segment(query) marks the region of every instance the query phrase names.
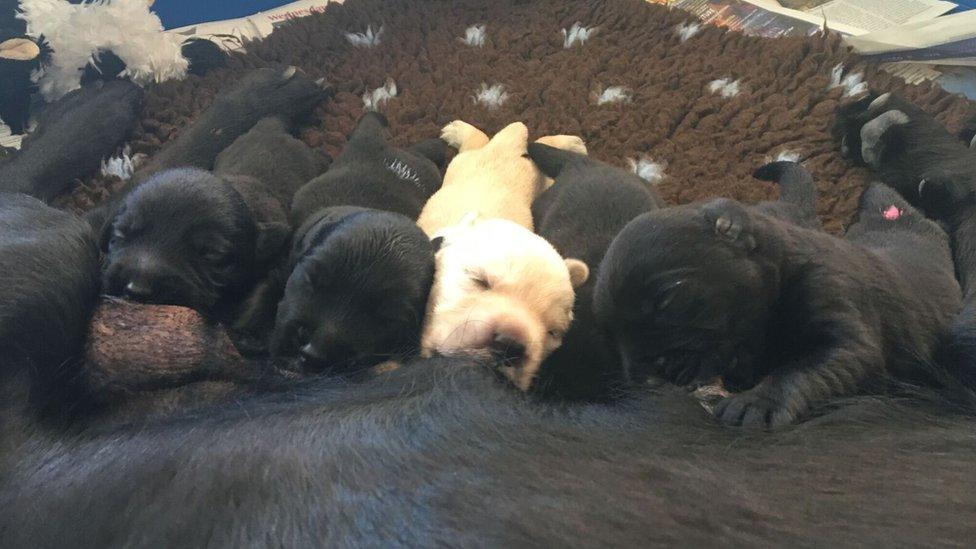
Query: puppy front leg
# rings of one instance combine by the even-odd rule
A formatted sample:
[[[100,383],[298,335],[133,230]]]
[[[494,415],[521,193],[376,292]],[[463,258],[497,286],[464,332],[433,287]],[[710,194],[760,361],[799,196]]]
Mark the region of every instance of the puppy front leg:
[[[753,428],[776,428],[791,424],[815,405],[834,397],[852,394],[870,373],[883,371],[884,361],[881,350],[865,338],[851,338],[828,348],[808,358],[775,371],[753,388],[723,400],[715,406],[714,414],[723,424]]]
[[[459,153],[484,147],[490,140],[486,134],[472,125],[460,120],[455,120],[442,129],[441,138],[451,146],[458,149]]]

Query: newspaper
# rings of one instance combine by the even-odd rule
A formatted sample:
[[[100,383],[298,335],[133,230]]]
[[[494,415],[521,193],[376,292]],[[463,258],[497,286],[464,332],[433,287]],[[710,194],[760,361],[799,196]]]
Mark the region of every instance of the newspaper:
[[[780,4],[784,7],[798,10],[823,18],[832,29],[837,23],[859,30],[856,34],[862,34],[912,22],[927,21],[948,13],[957,7],[955,3],[937,0],[780,0]]]
[[[264,38],[271,34],[275,29],[292,20],[316,13],[324,12],[328,4],[343,3],[344,0],[299,0],[274,9],[263,11],[242,18],[190,25],[165,31],[189,38],[204,38],[213,41],[226,50],[231,51],[242,49],[247,42]]]
[[[967,65],[976,66],[976,11],[964,11],[926,21],[914,22],[871,33],[846,37],[847,42],[860,53],[881,62],[905,61],[945,65]]]
[[[664,5],[686,11],[698,17],[705,23],[723,27],[750,35],[771,38],[790,36],[808,36],[822,31],[822,22],[801,12],[796,12],[802,17],[794,17],[781,14],[767,6],[753,0],[646,0],[651,3]],[[777,6],[778,11],[784,9]]]

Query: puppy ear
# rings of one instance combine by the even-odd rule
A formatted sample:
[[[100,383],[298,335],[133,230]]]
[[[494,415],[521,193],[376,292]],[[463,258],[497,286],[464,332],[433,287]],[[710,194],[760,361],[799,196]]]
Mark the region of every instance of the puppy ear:
[[[124,203],[111,206],[106,206],[89,211],[86,215],[86,219],[98,236],[98,246],[102,253],[107,253],[110,241],[114,232],[115,221],[124,210]]]
[[[571,284],[574,289],[578,288],[584,284],[588,280],[590,273],[588,266],[583,261],[576,259],[569,258],[564,260],[569,272]]]
[[[432,248],[435,254],[440,250],[443,245],[445,240],[445,236],[435,236],[431,241]]]
[[[712,225],[716,236],[747,251],[755,250],[757,244],[754,236],[752,235],[747,213],[740,205],[726,199],[721,199],[708,204],[704,208],[706,218]]]
[[[279,222],[270,222],[266,223],[259,223],[255,251],[255,255],[256,261],[260,264],[266,264],[276,259],[286,248],[289,242],[291,235],[291,229],[288,224]]]

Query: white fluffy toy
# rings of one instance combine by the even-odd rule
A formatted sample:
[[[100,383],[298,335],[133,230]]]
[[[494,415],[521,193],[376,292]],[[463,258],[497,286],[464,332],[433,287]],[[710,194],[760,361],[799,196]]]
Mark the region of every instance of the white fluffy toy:
[[[72,4],[65,0],[21,0],[19,17],[25,21],[28,35],[35,39],[43,37],[52,51],[49,60],[32,76],[46,101],[53,101],[79,87],[84,67],[96,59],[99,52],[111,51],[125,63],[127,68],[122,74],[139,84],[184,78],[190,62],[181,53],[182,37],[165,33],[161,21],[150,9],[153,0],[96,0],[80,4]]]

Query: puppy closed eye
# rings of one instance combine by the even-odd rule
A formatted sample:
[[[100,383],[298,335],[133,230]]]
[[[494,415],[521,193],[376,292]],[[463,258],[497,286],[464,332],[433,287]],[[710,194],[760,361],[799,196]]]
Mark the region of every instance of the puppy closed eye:
[[[198,246],[196,250],[200,259],[209,263],[218,264],[227,259],[227,255],[223,249],[216,247],[203,245],[205,246]]]
[[[469,272],[468,274],[471,281],[478,289],[486,291],[492,289],[492,284],[490,279],[483,273],[479,273]]]

